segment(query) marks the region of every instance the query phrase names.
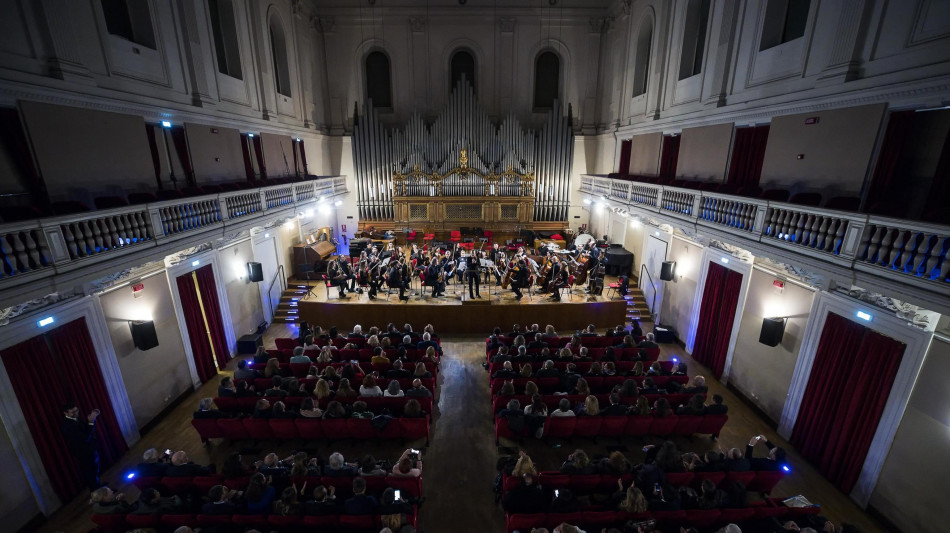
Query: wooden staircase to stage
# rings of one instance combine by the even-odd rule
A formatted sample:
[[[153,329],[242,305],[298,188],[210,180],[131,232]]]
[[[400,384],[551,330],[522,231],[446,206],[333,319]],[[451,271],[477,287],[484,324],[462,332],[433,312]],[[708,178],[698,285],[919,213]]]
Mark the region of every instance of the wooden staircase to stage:
[[[288,288],[283,291],[274,314],[272,321],[274,323],[298,323],[298,316],[297,301],[303,298],[307,291],[305,281],[300,281],[292,278],[288,280]],[[319,285],[312,281],[311,284],[314,288],[313,290],[318,290]]]
[[[623,298],[627,301],[626,322],[630,323],[634,319],[642,321],[652,321],[652,317],[644,295],[641,289],[637,287],[637,277],[631,276],[629,283],[628,294]]]

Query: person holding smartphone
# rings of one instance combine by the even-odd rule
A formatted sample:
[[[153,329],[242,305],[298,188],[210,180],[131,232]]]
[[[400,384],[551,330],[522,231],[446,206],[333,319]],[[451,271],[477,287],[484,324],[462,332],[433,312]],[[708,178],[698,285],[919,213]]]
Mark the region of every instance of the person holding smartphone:
[[[392,474],[396,476],[411,477],[418,477],[422,475],[422,458],[420,450],[410,449],[406,449],[403,453],[392,470]]]
[[[75,402],[64,404],[62,411],[64,417],[61,423],[61,430],[67,447],[75,456],[79,466],[80,476],[91,492],[104,485],[99,480],[99,461],[98,444],[95,429],[95,422],[100,413],[100,409],[94,409],[86,416],[85,420],[80,420],[80,411]]]
[[[407,515],[412,514],[412,506],[401,497],[400,491],[389,487],[382,492],[378,512],[383,526],[388,527],[393,531],[398,531],[404,526],[408,524]]]

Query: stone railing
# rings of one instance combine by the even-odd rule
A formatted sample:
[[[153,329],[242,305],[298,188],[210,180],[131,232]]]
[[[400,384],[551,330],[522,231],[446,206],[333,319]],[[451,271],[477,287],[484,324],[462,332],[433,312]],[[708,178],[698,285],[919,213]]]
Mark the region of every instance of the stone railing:
[[[595,201],[602,197],[619,206],[665,215],[748,239],[821,258],[856,269],[881,275],[886,271],[924,282],[940,282],[940,291],[950,291],[950,261],[947,256],[950,251],[950,227],[876,216],[710,192],[615,179],[585,174],[581,179],[580,191],[591,195]]]
[[[107,261],[109,257],[134,253],[138,249],[158,246],[182,236],[200,237],[202,233],[228,225],[230,220],[238,219],[241,224],[253,224],[256,217],[265,218],[269,211],[277,215],[282,210],[308,208],[320,199],[347,193],[345,177],[329,177],[311,181],[172,200],[0,225],[0,289],[17,285],[16,279],[26,280],[52,276],[58,272]]]

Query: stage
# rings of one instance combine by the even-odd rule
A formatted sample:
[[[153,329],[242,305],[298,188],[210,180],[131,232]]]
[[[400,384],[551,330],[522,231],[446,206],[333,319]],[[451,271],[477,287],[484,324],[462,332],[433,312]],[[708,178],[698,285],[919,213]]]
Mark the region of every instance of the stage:
[[[553,301],[546,295],[525,293],[524,298],[519,302],[511,290],[492,285],[489,297],[489,286],[481,285],[481,298],[469,299],[467,285],[464,292],[450,284],[442,298],[430,298],[431,288],[421,297],[417,286],[408,291],[409,302],[399,301],[397,291],[388,296],[381,290],[377,299],[371,301],[366,294],[348,293],[348,298],[338,299],[336,288],[325,289],[323,283],[313,285],[314,296],[299,300],[297,307],[300,320],[326,327],[338,326],[347,330],[355,324],[383,327],[390,322],[400,325],[407,323],[420,330],[426,324],[433,324],[437,332],[450,333],[489,334],[496,325],[508,331],[514,323],[523,324],[538,323],[542,328],[550,323],[561,335],[592,323],[599,328],[611,327],[625,323],[626,302],[617,295],[612,300],[602,296],[588,296],[582,287],[575,288],[570,295],[564,290],[561,302]],[[291,287],[298,284],[291,280]]]

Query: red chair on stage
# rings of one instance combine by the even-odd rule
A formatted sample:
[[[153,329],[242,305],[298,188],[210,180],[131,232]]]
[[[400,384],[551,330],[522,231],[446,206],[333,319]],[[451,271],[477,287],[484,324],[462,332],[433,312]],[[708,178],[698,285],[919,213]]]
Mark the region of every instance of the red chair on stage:
[[[407,243],[413,243],[415,240],[417,236],[417,232],[416,230],[412,230],[412,231],[408,233],[406,237],[407,241]]]
[[[461,236],[461,232],[456,230],[454,230],[450,232],[450,241],[455,242],[460,242],[462,238]]]
[[[435,236],[435,234],[433,233],[426,233],[428,234],[424,234],[424,236],[423,240],[427,242],[434,240]]]

